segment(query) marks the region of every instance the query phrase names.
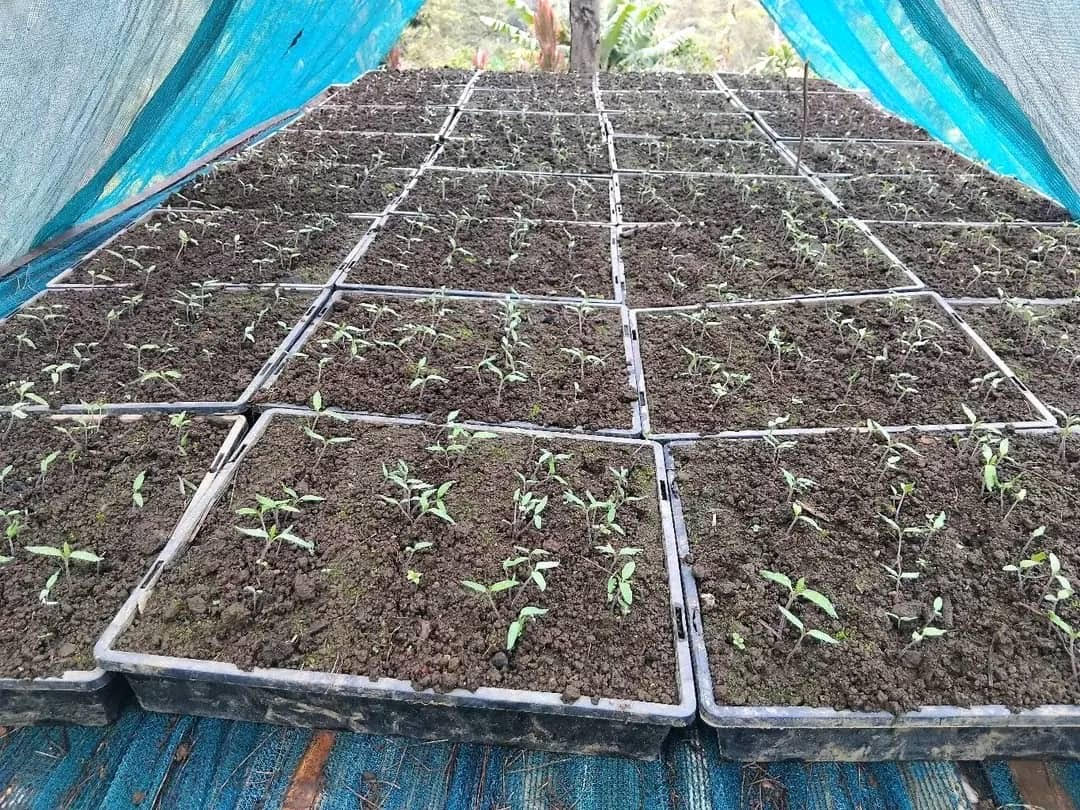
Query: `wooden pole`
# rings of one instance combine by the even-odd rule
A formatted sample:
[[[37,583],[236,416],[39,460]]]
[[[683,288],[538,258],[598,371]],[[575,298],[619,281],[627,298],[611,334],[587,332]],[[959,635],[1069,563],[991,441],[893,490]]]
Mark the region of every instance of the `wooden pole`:
[[[808,77],[809,63],[804,61],[804,66],[802,84],[802,123],[795,170],[798,175],[800,169],[803,150],[807,132],[808,106]]]

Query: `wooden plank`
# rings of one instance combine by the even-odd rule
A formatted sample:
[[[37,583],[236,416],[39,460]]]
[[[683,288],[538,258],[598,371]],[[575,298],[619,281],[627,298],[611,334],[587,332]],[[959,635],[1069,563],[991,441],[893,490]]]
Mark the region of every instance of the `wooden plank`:
[[[1033,807],[1043,808],[1043,810],[1077,810],[1076,805],[1059,782],[1048,763],[1044,761],[1028,760],[1012,760],[1009,764],[1017,790],[1023,803]]]
[[[312,737],[304,754],[295,770],[281,806],[283,810],[314,810],[319,800],[325,782],[324,771],[336,739],[336,733],[329,731],[317,731]]]

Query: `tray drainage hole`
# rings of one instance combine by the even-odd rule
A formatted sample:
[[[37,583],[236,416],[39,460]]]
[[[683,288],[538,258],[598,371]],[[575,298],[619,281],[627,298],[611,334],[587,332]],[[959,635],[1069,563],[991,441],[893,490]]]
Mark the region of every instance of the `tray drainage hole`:
[[[687,636],[684,611],[682,606],[676,605],[673,608],[673,618],[677,635],[680,640],[686,640]]]
[[[163,562],[159,560],[155,562],[155,563],[149,572],[139,586],[140,589],[147,589],[163,566]]]

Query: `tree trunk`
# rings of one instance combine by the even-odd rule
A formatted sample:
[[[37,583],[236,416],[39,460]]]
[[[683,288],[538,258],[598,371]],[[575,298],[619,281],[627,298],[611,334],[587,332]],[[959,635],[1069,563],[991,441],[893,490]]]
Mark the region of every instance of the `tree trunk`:
[[[570,0],[571,49],[570,54],[570,71],[577,73],[594,73],[597,69],[599,30],[599,0]]]

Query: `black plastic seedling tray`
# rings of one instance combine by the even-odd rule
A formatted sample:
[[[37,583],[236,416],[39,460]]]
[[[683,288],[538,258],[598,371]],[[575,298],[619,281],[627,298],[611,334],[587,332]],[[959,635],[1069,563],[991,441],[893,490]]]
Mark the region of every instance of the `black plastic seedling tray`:
[[[276,357],[273,365],[261,379],[260,388],[251,396],[270,391],[291,359],[302,352],[305,345],[320,329],[336,303],[350,297],[361,298],[379,297],[416,300],[429,297],[432,292],[370,292],[342,288],[321,302],[317,312],[305,330],[286,352]],[[599,310],[618,312],[621,319],[625,363],[630,389],[638,390],[638,370],[631,338],[630,311],[623,306],[590,298],[588,302]],[[573,299],[566,301],[501,294],[472,295],[447,295],[445,300],[480,301],[495,302],[508,299],[525,306],[536,306],[580,303],[581,299]],[[638,438],[642,435],[642,415],[637,402],[629,404],[631,428],[602,428],[588,431],[581,435]],[[485,428],[502,426],[526,430],[551,431],[551,427],[523,421],[497,423],[463,420],[462,424]],[[297,407],[299,403],[271,402],[256,403],[255,408],[260,411],[290,409]],[[360,416],[391,417],[395,415],[328,408],[331,413],[349,413]],[[400,419],[422,420],[423,416],[416,414],[400,414]]]
[[[702,623],[699,596],[692,570],[689,539],[680,497],[672,448],[697,442],[674,442],[664,447],[672,511],[679,554],[700,718],[717,731],[721,757],[742,762],[791,760],[830,761],[938,760],[982,760],[990,758],[1080,758],[1080,706],[1052,705],[1016,712],[1002,706],[928,706],[906,713],[839,711],[831,708],[790,706],[725,706],[717,704]]]
[[[350,255],[349,259],[336,278],[335,289],[381,294],[385,293],[400,294],[430,295],[434,288],[371,284],[350,281],[350,272],[367,251],[387,223],[386,217],[378,221]],[[566,220],[564,224],[576,227],[608,229],[610,234],[612,291],[608,296],[588,297],[577,295],[555,295],[529,294],[528,300],[536,302],[579,304],[583,302],[596,303],[618,303],[622,301],[622,291],[621,278],[614,250],[615,228],[607,223],[586,223]],[[487,298],[502,297],[515,294],[511,289],[482,289],[439,287],[438,289],[450,296]],[[505,217],[488,217],[488,221],[516,221]],[[546,224],[558,224],[559,220],[534,220]],[[405,217],[405,214],[393,214],[389,216]],[[426,215],[427,218],[437,218],[437,215]],[[426,218],[416,214],[417,219]]]
[[[63,404],[56,408],[34,405],[21,409],[28,413],[90,414],[101,415],[165,413],[185,411],[191,414],[241,414],[247,410],[250,400],[262,386],[267,377],[299,339],[331,293],[321,287],[299,288],[287,285],[268,285],[286,291],[311,294],[313,300],[305,312],[255,375],[238,399],[228,402],[208,401],[132,402]],[[30,305],[44,295],[93,295],[112,288],[76,286],[43,291],[24,303],[22,309]],[[228,285],[218,288],[230,292],[241,292],[262,287],[262,285]],[[0,414],[9,413],[12,406],[0,404]],[[1,326],[9,318],[0,318]],[[7,317],[14,317],[14,312]]]
[[[119,239],[129,235],[139,225],[144,224],[154,217],[170,213],[184,213],[203,214],[214,213],[209,209],[183,209],[175,208],[154,208],[138,218],[129,225],[89,252],[81,256],[69,267],[54,277],[47,283],[46,288],[52,290],[91,289],[101,290],[118,289],[127,289],[137,286],[132,282],[103,282],[99,283],[77,282],[72,279],[78,268]],[[341,265],[330,273],[325,283],[311,282],[258,282],[240,285],[211,279],[204,280],[203,285],[214,288],[236,286],[269,289],[278,288],[283,290],[315,292],[323,289],[334,281],[341,273],[344,267],[354,256],[355,246],[342,261]],[[347,219],[374,222],[378,216],[369,214],[346,215]]]
[[[84,671],[68,671],[57,677],[25,679],[15,678],[0,678],[0,725],[19,726],[42,724],[63,724],[97,726],[106,725],[115,720],[130,695],[130,690],[125,680],[99,667]],[[221,448],[193,496],[188,508],[179,520],[175,532],[183,531],[187,521],[200,519],[199,505],[209,506],[206,499],[213,486],[215,475],[235,449],[247,427],[244,416],[219,417],[232,426]],[[119,419],[136,421],[144,417],[127,414]],[[52,416],[58,422],[68,421],[70,417]]]
[[[581,698],[568,704],[556,693],[485,687],[472,691],[457,689],[446,693],[414,689],[409,683],[394,679],[282,669],[242,670],[231,664],[128,652],[117,647],[118,639],[147,604],[163,571],[180,559],[215,501],[226,493],[245,453],[260,439],[273,419],[308,418],[313,412],[302,409],[276,409],[264,413],[218,476],[212,490],[193,511],[197,514],[173,538],[97,644],[94,654],[103,669],[124,674],[143,708],[153,711],[211,716],[305,727],[336,728],[366,733],[401,735],[425,739],[492,743],[585,754],[614,754],[654,760],[671,729],[692,723],[696,707],[674,533],[669,510],[663,452],[659,445],[637,440],[501,428],[495,432],[566,440],[652,447],[657,468],[657,484],[667,566],[679,702],[673,705],[626,700]],[[350,416],[350,420],[381,425],[419,425],[419,420]]]
[[[846,430],[854,426],[783,428],[769,431],[764,425],[759,429],[726,430],[707,433],[689,432],[657,432],[653,430],[650,418],[646,380],[638,334],[638,315],[660,315],[709,309],[722,310],[786,306],[820,306],[828,304],[852,304],[870,300],[887,300],[897,293],[873,293],[777,299],[770,301],[754,301],[661,308],[642,308],[630,310],[630,327],[638,376],[637,385],[641,410],[643,436],[663,443],[711,438],[761,438],[767,435],[810,435]],[[1001,430],[1038,429],[1055,426],[1056,421],[1046,405],[1031,392],[1008,366],[941,296],[928,290],[903,294],[905,298],[925,300],[941,309],[947,319],[961,330],[975,352],[982,356],[1014,386],[1038,418],[986,423],[986,427]],[[926,432],[965,431],[969,425],[955,423],[885,426],[885,430],[896,431],[915,429]]]

